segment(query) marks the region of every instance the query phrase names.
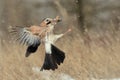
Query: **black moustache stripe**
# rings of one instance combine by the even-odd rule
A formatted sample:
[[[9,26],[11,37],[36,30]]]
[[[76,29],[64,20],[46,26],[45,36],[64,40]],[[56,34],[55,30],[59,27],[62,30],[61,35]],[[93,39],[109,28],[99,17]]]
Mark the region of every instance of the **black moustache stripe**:
[[[47,24],[47,25],[51,23],[51,22],[50,20]]]

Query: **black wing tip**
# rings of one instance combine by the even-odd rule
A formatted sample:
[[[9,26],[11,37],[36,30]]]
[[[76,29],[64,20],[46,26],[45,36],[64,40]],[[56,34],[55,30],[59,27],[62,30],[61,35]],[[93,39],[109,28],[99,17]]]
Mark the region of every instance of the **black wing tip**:
[[[25,54],[25,57],[29,57],[31,54],[36,52],[40,44],[38,45],[32,45],[28,46]]]
[[[31,53],[30,52],[26,52],[25,57],[29,57]]]

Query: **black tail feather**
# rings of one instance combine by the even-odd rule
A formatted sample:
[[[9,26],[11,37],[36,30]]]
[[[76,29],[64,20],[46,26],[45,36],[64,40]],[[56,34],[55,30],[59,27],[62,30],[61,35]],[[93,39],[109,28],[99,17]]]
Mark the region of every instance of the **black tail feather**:
[[[45,54],[45,58],[44,63],[41,69],[41,72],[44,68],[46,70],[50,70],[50,69],[54,70],[58,68],[57,64],[58,66],[59,64],[60,66],[61,62],[62,64],[65,58],[65,53],[63,52],[53,45],[50,46],[52,46],[51,50],[52,48],[52,54],[47,53]]]
[[[52,46],[52,54],[54,58],[55,59],[57,64],[60,65],[61,62],[62,64],[65,58],[65,53],[53,45]]]
[[[29,47],[28,45],[26,52],[25,57],[27,57],[32,53],[36,52],[38,48],[39,45],[30,45]]]
[[[50,70],[50,69],[54,70],[58,68],[58,67],[52,55],[51,54],[47,54],[46,52],[45,57],[44,63],[41,69],[41,72],[44,68],[46,70]]]

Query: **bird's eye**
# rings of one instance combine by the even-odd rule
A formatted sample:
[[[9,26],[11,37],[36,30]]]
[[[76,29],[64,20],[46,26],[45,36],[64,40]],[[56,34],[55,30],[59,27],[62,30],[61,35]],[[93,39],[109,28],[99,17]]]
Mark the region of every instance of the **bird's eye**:
[[[46,18],[46,22],[49,22],[48,18],[47,20]]]

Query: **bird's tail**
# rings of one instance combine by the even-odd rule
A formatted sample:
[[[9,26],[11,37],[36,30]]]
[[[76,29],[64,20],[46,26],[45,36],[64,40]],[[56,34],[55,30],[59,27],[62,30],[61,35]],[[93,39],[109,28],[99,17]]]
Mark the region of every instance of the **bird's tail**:
[[[52,46],[51,50],[52,48],[52,54],[47,53],[45,54],[45,58],[44,63],[41,69],[41,72],[44,68],[46,70],[50,70],[50,69],[54,70],[58,68],[58,64],[59,66],[62,62],[63,64],[63,62],[65,58],[65,53],[64,52],[60,50],[56,47],[53,45]]]

